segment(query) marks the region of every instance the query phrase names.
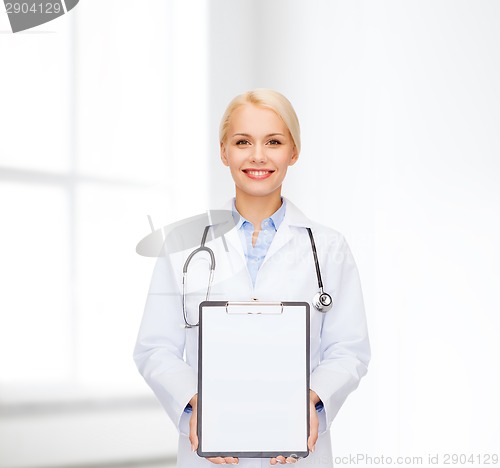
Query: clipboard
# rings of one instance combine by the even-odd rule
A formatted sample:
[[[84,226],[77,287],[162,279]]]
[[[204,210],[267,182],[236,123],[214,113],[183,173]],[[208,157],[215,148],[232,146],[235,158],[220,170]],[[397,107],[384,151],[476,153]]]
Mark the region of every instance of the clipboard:
[[[200,457],[214,457],[219,456],[249,458],[275,457],[279,455],[303,458],[308,455],[307,441],[309,434],[310,308],[308,302],[245,302],[203,301],[199,307],[198,391],[198,406],[197,421],[199,445],[197,452]]]

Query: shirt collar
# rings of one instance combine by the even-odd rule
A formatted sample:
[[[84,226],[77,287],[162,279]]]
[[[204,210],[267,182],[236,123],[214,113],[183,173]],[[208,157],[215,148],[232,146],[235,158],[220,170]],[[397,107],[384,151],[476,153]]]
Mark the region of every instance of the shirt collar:
[[[285,216],[286,206],[286,201],[282,196],[282,203],[279,209],[275,212],[268,218],[265,218],[271,220],[272,225],[274,225],[274,229],[277,231]],[[236,208],[235,203],[235,197],[232,200],[232,213],[235,224],[236,229],[238,230],[242,227],[244,223],[251,223],[240,215]]]

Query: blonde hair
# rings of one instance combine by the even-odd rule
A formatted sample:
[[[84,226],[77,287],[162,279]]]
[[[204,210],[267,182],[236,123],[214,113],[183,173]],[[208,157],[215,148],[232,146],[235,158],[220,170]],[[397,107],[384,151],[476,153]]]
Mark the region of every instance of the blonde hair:
[[[221,144],[226,140],[229,123],[232,114],[234,110],[243,105],[249,103],[259,107],[269,109],[275,112],[283,121],[289,130],[297,151],[297,156],[300,152],[301,143],[300,136],[300,127],[298,118],[292,105],[287,98],[280,93],[271,89],[263,88],[257,88],[237,96],[230,102],[225,111],[221,120],[219,131],[219,137]]]

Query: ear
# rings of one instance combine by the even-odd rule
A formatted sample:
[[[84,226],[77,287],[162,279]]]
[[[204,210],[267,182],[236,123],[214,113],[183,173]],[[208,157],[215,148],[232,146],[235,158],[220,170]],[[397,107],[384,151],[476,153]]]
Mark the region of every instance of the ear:
[[[229,163],[227,157],[225,145],[222,141],[220,144],[220,155],[222,163],[226,166],[229,166]]]
[[[292,152],[292,154],[289,165],[290,166],[294,165],[297,162],[299,155],[298,151],[296,146],[294,145]]]

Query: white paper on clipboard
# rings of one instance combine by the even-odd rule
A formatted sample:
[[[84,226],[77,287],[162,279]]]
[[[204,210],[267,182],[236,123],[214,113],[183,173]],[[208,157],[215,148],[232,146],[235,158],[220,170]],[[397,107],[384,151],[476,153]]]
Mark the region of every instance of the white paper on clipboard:
[[[200,456],[270,457],[278,455],[304,457],[308,455],[307,442],[309,427],[309,304],[304,302],[263,303],[259,302],[236,303],[205,301],[200,304],[199,354],[198,367],[198,429],[199,445],[198,452]]]

